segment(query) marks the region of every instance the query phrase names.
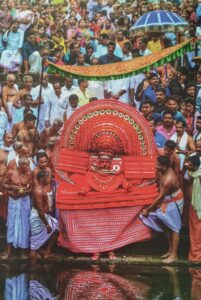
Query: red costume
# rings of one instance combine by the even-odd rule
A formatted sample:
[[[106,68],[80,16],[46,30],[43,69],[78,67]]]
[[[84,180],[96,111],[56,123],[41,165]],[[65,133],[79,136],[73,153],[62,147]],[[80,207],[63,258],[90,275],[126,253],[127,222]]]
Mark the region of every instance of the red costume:
[[[157,154],[151,129],[142,115],[136,110],[115,100],[100,100],[87,104],[76,111],[66,123],[60,141],[55,150],[53,159],[58,182],[57,199],[57,207],[60,211],[60,223],[61,229],[59,237],[59,244],[74,252],[81,252],[90,253],[110,251],[130,243],[151,238],[150,230],[139,220],[138,215],[144,205],[152,203],[157,196],[157,188],[155,182],[155,162]]]

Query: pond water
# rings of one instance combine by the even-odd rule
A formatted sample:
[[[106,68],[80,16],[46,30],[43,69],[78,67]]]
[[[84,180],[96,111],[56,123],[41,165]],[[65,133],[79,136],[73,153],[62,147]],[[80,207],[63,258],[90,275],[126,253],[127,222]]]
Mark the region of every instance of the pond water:
[[[66,300],[124,300],[161,300],[165,299],[169,300],[173,299],[178,300],[191,300],[201,300],[201,268],[156,267],[133,265],[123,265],[119,266],[111,265],[103,266],[93,265],[80,268],[80,266],[58,265],[41,265],[34,270],[25,265],[19,265],[15,264],[9,265],[4,264],[0,266],[0,290],[1,292],[0,299],[11,300],[51,300],[55,299]]]

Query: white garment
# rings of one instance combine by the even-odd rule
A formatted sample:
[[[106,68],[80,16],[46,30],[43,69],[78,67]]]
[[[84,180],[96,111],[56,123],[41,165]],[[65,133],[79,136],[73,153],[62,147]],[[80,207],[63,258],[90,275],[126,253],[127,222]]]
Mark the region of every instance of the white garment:
[[[59,97],[54,93],[51,98],[49,102],[48,100],[46,113],[45,117],[45,121],[49,121],[50,123],[50,125],[52,125],[55,119],[58,118],[62,119],[63,120],[64,113],[66,110],[68,106],[68,102],[65,94],[61,93],[60,97]]]
[[[97,97],[99,99],[104,99],[104,90],[106,89],[105,87],[105,83],[101,81],[95,81],[92,80],[88,81],[88,89],[91,94],[91,97]]]
[[[130,89],[134,89],[134,99],[136,106],[138,109],[139,111],[140,102],[138,101],[136,101],[135,96],[135,94],[137,90],[138,86],[146,77],[144,73],[139,73],[141,74],[131,76],[130,79]]]
[[[17,71],[19,67],[22,63],[22,57],[18,50],[12,50],[14,51],[8,50],[4,50],[1,55],[0,64],[1,67],[8,70],[9,71]]]
[[[34,51],[29,57],[29,63],[30,67],[29,72],[32,73],[39,73],[41,72],[42,64],[42,59],[39,52],[38,51]]]
[[[67,96],[66,97],[67,103],[67,107],[69,104],[69,96],[73,94],[77,94],[78,88],[78,86],[72,85],[70,89],[66,89],[68,88],[65,86],[63,86],[61,90],[63,95]]]
[[[39,132],[42,132],[45,128],[45,120],[46,112],[48,108],[48,104],[51,98],[54,93],[54,91],[53,87],[51,83],[48,83],[47,87],[42,87],[42,93],[41,93],[44,103],[40,105],[39,121],[38,128],[37,128]],[[39,96],[40,88],[40,84],[33,89],[33,95],[32,93],[33,100],[36,100]],[[38,111],[38,108],[35,109]]]
[[[129,94],[130,78],[122,78],[124,79],[110,80],[108,81],[107,86],[107,90],[108,94],[110,92],[114,94],[116,94],[123,90],[126,92],[119,97],[119,101],[123,102],[124,103],[129,104],[130,98]]]
[[[3,136],[4,134],[7,130],[8,125],[8,121],[7,114],[5,112],[1,111],[0,112],[0,146],[3,145]]]
[[[177,141],[178,137],[176,132],[171,136],[170,140],[174,141],[179,147],[181,150],[185,151],[187,149],[188,135],[186,132],[184,132],[180,140],[179,145]],[[180,159],[180,170],[184,169],[183,168],[184,162],[186,155],[184,154],[178,154]]]
[[[34,16],[33,12],[29,10],[23,11],[18,10],[16,13],[15,19],[16,19],[20,22],[21,19],[26,19],[30,21],[28,24],[24,24],[20,23],[19,28],[24,32],[28,29],[33,22],[34,20]]]
[[[148,49],[147,48],[144,50],[139,50],[139,54],[143,56],[146,56],[152,54],[152,52]]]
[[[73,108],[69,105],[66,111],[67,121],[75,111],[81,107],[79,106],[78,106],[75,108]]]
[[[197,134],[196,132],[193,136],[194,141],[197,140],[201,139],[201,133]]]

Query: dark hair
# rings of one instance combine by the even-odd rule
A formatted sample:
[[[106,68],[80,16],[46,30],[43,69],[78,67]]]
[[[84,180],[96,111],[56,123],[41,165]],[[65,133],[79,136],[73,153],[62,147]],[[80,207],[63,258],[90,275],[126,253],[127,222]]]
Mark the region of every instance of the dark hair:
[[[109,39],[109,35],[105,33],[100,34],[100,38],[101,37],[104,39]]]
[[[114,41],[110,41],[107,46],[107,47],[112,46],[114,46],[116,49],[116,43]]]
[[[156,89],[156,93],[159,92],[163,92],[161,93],[166,94],[165,89],[161,87],[160,87]]]
[[[154,107],[156,105],[153,103],[154,102],[149,99],[145,99],[142,103],[142,107],[144,104],[148,104]]]
[[[155,77],[159,78],[158,77],[158,75],[154,72],[153,71],[150,75],[149,79],[151,79]]]
[[[166,103],[167,102],[170,100],[172,100],[176,102],[177,104],[178,102],[178,96],[176,95],[170,95],[172,96],[168,96],[166,99]]]
[[[24,122],[33,121],[37,120],[36,119],[36,116],[32,114],[26,114],[24,117]]]
[[[92,102],[98,100],[98,98],[96,97],[91,97],[89,100],[89,102]]]
[[[195,103],[193,99],[192,101],[192,98],[188,98],[190,97],[187,98],[184,100],[185,104],[191,104],[193,107]]]
[[[169,110],[165,110],[163,114],[163,117],[168,114],[170,114],[172,117],[173,119],[173,113]]]
[[[198,168],[200,167],[200,157],[197,155],[192,155],[194,156],[190,156],[188,159],[193,165],[194,166]]]
[[[82,83],[86,81],[86,79],[78,79],[78,86]]]
[[[40,158],[45,157],[48,159],[48,156],[46,152],[42,151],[40,152],[38,152],[37,155],[37,160],[38,162]]]
[[[131,52],[132,50],[132,46],[130,42],[125,42],[124,45],[127,50]]]
[[[196,120],[197,122],[197,120],[201,120],[201,115],[199,115]]]
[[[167,147],[172,150],[175,150],[176,148],[176,143],[175,142],[171,140],[167,140],[165,143],[165,147]]]
[[[162,165],[167,167],[168,169],[170,166],[170,158],[169,157],[164,155],[161,155],[157,157],[157,161]]]
[[[79,99],[77,95],[75,94],[71,94],[69,97],[69,101],[74,100],[78,100]]]
[[[176,123],[177,124],[181,123],[184,128],[186,127],[186,122],[182,120],[177,120]]]
[[[51,175],[50,174],[48,171],[44,170],[40,170],[37,175],[37,180],[39,181],[47,176]]]

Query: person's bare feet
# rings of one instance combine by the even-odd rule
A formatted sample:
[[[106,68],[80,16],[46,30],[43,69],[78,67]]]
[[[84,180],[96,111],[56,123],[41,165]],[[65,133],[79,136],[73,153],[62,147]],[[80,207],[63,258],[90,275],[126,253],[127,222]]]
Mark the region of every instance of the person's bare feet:
[[[164,259],[165,259],[169,257],[171,254],[172,253],[168,251],[167,253],[166,253],[159,258]]]
[[[117,258],[114,252],[113,253],[112,251],[108,253],[108,256],[110,260],[115,260]]]
[[[170,255],[169,257],[163,260],[162,259],[162,263],[166,264],[170,264],[177,261],[178,259],[178,257],[174,255]]]
[[[90,258],[94,261],[95,261],[99,259],[100,257],[100,253],[94,253],[92,257]]]
[[[48,259],[54,256],[53,255],[52,253],[44,253],[43,256],[44,259]]]
[[[11,254],[10,251],[7,251],[3,252],[0,256],[1,259],[5,259],[5,260],[9,258],[10,258]]]

